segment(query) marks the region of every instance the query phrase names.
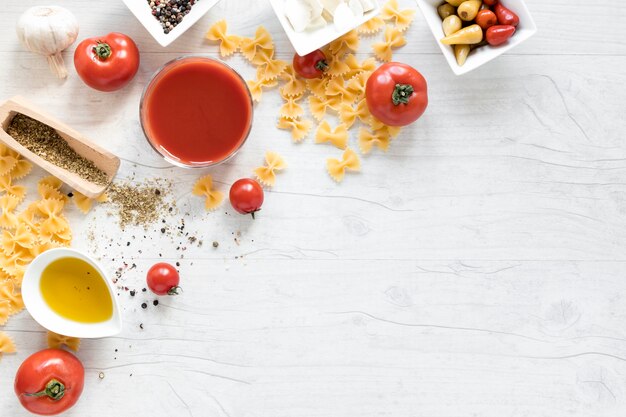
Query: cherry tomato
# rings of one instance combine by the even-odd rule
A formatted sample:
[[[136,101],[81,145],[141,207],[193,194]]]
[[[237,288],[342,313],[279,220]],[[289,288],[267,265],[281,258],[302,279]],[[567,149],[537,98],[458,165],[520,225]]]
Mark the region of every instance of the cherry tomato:
[[[487,30],[490,27],[496,25],[498,21],[495,13],[488,9],[484,9],[479,11],[475,19],[476,24],[478,24],[483,30]]]
[[[251,214],[254,219],[254,213],[260,210],[264,200],[264,193],[262,187],[257,181],[247,178],[236,181],[231,187],[229,195],[231,204],[236,211],[241,214]]]
[[[488,43],[493,46],[496,46],[504,43],[515,33],[516,29],[513,25],[495,25],[487,29],[485,38]]]
[[[297,74],[304,78],[311,79],[320,78],[328,68],[328,64],[324,52],[318,49],[306,55],[302,56],[295,54],[293,60],[293,67]]]
[[[74,56],[74,65],[79,76],[87,85],[97,90],[107,92],[118,90],[127,85],[134,77],[138,70],[140,59],[139,51],[133,40],[124,34],[114,32],[102,37],[85,39],[77,46]]]
[[[494,6],[494,11],[498,19],[499,25],[508,25],[517,26],[519,23],[519,17],[512,11],[504,6],[500,2]]]
[[[22,405],[30,412],[41,415],[53,415],[58,414],[72,407],[78,400],[82,392],[84,384],[84,367],[78,358],[69,352],[58,349],[45,349],[30,356],[21,364],[15,376],[14,389],[17,396]]]
[[[152,292],[158,295],[178,295],[180,278],[177,270],[171,265],[167,263],[157,263],[150,268],[147,274],[147,284]]]
[[[498,0],[483,0],[483,3],[488,6],[493,6],[498,3]]]
[[[427,82],[420,73],[409,65],[395,62],[391,62],[382,65],[371,74],[366,85],[366,98],[370,113],[386,125],[393,126],[405,126],[417,120],[424,112],[428,106]]]

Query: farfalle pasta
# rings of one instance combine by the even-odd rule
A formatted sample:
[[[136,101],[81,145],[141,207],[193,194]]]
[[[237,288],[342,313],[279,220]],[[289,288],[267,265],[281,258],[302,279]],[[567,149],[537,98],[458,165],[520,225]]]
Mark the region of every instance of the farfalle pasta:
[[[304,110],[302,106],[297,102],[303,97],[301,96],[297,97],[284,97],[285,101],[286,101],[280,109],[279,112],[279,116],[290,119],[294,119],[299,117],[304,114]]]
[[[0,332],[0,354],[5,353],[12,353],[16,352],[15,344],[14,343],[12,339],[4,332]]]
[[[351,69],[343,76],[348,79],[349,79],[363,72],[367,72],[370,73],[376,69],[378,65],[375,59],[371,57],[367,58],[360,62],[356,56],[352,54],[348,54],[344,60],[345,64]]]
[[[94,202],[106,202],[108,198],[106,193],[101,194],[98,198],[92,199],[86,196],[81,193],[74,190],[72,193],[73,195],[72,199],[75,205],[83,214],[87,214],[91,209]]]
[[[357,154],[351,149],[347,148],[344,152],[341,159],[329,158],[327,161],[327,171],[333,180],[337,182],[343,181],[346,171],[351,171],[355,172],[360,170],[360,161]]]
[[[18,158],[13,155],[9,153],[4,154],[0,154],[0,177],[8,174],[15,168],[18,163]]]
[[[64,336],[53,332],[48,330],[47,335],[47,347],[54,349],[59,349],[65,346],[73,351],[78,351],[80,346],[80,339],[75,337]]]
[[[346,53],[350,51],[355,52],[357,51],[360,43],[360,39],[357,30],[352,30],[329,44],[329,50],[334,56],[338,57],[342,57]]]
[[[327,121],[323,121],[318,127],[315,138],[315,143],[329,143],[336,147],[340,149],[345,149],[347,146],[349,137],[348,130],[346,126],[342,124],[338,125],[334,130]]]
[[[192,194],[201,197],[205,198],[205,210],[213,210],[217,208],[222,202],[224,198],[224,195],[213,187],[213,180],[211,175],[206,175],[197,180],[192,190]]]
[[[298,77],[292,65],[290,63],[285,70],[282,75],[282,77],[285,82],[283,86],[281,87],[280,92],[283,97],[289,97],[300,96],[304,94],[307,89],[307,85],[306,81]]]
[[[393,49],[395,49],[404,46],[407,42],[401,31],[391,26],[387,26],[384,33],[384,41],[372,45],[373,52],[378,59],[385,62],[391,61],[393,54]]]
[[[263,26],[259,26],[256,31],[254,38],[242,38],[240,47],[241,51],[245,58],[252,62],[257,54],[257,50],[273,51],[274,49],[273,41],[270,33]]]
[[[220,20],[210,27],[206,34],[206,38],[211,41],[217,42],[219,43],[220,53],[223,57],[232,55],[239,49],[242,42],[242,38],[235,35],[227,35],[227,24],[226,20]]]
[[[19,185],[13,185],[13,178],[9,175],[0,176],[0,190],[6,193],[18,198],[20,202],[25,198],[26,194],[26,187]]]
[[[372,35],[379,32],[385,25],[384,21],[381,17],[377,16],[360,25],[357,29],[359,33],[367,35]]]
[[[361,128],[359,132],[358,143],[360,149],[362,153],[366,154],[370,153],[374,146],[384,151],[388,150],[390,144],[391,138],[389,134],[381,131],[370,132],[368,129]]]
[[[11,229],[16,227],[18,223],[18,219],[16,214],[14,212],[20,201],[18,198],[9,194],[6,194],[0,197],[0,228],[5,229]]]
[[[5,253],[12,253],[18,251],[26,252],[35,244],[35,236],[30,228],[27,224],[19,222],[15,229],[11,230],[2,230],[2,248]]]
[[[4,302],[8,303],[9,309],[9,316],[16,314],[24,308],[24,305],[21,294],[18,290],[17,292],[16,284],[11,280],[6,279],[0,282],[0,299]]]
[[[20,157],[15,165],[9,173],[12,179],[20,179],[24,177],[29,174],[32,169],[32,164],[28,161]]]
[[[254,80],[250,80],[246,81],[248,87],[250,91],[252,97],[255,102],[260,102],[262,97],[263,91],[266,88],[271,88],[277,86],[278,83],[276,79],[256,79]]]
[[[326,96],[341,96],[341,101],[350,103],[355,100],[355,96],[346,88],[344,79],[340,77],[335,77],[330,80],[326,88]]]
[[[373,116],[371,116],[367,122],[372,129],[372,130],[376,132],[381,131],[387,134],[392,138],[397,137],[401,131],[402,128],[397,126],[390,126],[386,125]]]
[[[328,83],[328,78],[316,78],[314,79],[309,79],[306,81],[307,87],[309,92],[321,100],[326,99],[326,87]]]
[[[340,109],[341,103],[341,96],[332,96],[321,100],[318,96],[313,95],[309,97],[309,104],[310,110],[315,119],[319,121],[323,120],[329,108],[335,110]]]
[[[303,140],[309,133],[311,129],[313,124],[310,120],[306,119],[292,119],[281,117],[277,124],[277,128],[285,130],[290,130],[292,138],[294,142],[299,142]]]
[[[339,113],[339,117],[343,125],[345,125],[349,130],[353,126],[357,119],[357,109],[350,103],[342,103]]]
[[[351,96],[352,100],[353,101],[362,99],[365,95],[367,81],[372,73],[368,72],[362,72],[349,79],[346,85],[346,89]]]
[[[287,61],[273,59],[273,55],[262,54],[261,58],[257,72],[257,79],[273,80],[279,77],[286,69],[288,65]]]
[[[395,22],[395,27],[398,31],[402,32],[406,31],[412,22],[416,11],[413,9],[408,9],[400,10],[397,0],[388,0],[383,7],[380,16],[382,20]]]
[[[277,172],[285,169],[287,165],[286,164],[283,157],[278,154],[277,152],[267,151],[265,157],[265,163],[263,166],[259,167],[254,170],[254,174],[258,181],[262,184],[270,187],[275,185],[276,175]]]

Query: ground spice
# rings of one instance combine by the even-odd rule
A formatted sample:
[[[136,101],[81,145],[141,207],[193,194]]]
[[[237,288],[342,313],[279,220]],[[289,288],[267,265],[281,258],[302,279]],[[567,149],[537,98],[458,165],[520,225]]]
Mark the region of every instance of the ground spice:
[[[107,193],[109,200],[109,204],[113,205],[116,209],[116,214],[119,220],[120,227],[124,229],[127,225],[142,226],[146,227],[159,221],[161,215],[166,209],[165,198],[168,187],[163,185],[162,181],[153,181],[137,185],[129,184],[112,184]]]
[[[69,145],[58,133],[55,129],[43,123],[22,114],[18,113],[12,120],[8,127],[7,132],[12,138],[32,152],[47,161],[57,166],[75,174],[88,181],[98,185],[106,185],[110,182],[107,174],[96,166],[93,162],[81,156],[73,149]]]

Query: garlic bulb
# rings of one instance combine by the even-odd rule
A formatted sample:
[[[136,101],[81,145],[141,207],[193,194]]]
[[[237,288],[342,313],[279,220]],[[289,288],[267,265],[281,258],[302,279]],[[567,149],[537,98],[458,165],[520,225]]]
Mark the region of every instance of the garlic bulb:
[[[36,6],[25,11],[18,21],[16,28],[17,36],[25,47],[30,51],[46,56],[51,69],[59,78],[66,78],[68,74],[62,57],[61,52],[75,42],[78,34],[78,23],[74,15],[67,9],[57,6]]]

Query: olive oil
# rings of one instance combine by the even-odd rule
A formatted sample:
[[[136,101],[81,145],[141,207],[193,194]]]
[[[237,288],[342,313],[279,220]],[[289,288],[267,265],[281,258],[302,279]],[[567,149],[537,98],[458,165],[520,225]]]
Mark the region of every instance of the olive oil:
[[[50,308],[61,316],[73,321],[84,323],[96,323],[109,320],[113,313],[113,302],[104,277],[90,264],[81,259],[70,257],[66,257],[55,260],[46,267],[42,273],[40,284],[40,288],[43,298]]]

